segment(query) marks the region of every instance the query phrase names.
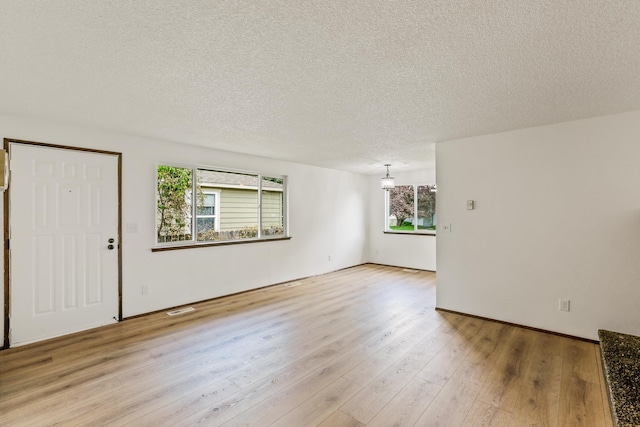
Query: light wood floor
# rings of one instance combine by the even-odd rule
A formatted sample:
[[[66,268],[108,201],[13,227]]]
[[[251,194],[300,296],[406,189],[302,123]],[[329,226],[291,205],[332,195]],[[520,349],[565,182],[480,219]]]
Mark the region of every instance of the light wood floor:
[[[388,426],[611,426],[599,357],[598,345],[435,310],[435,274],[373,265],[366,265],[303,280],[296,287],[277,286],[194,305],[197,311],[175,317],[160,313],[124,321],[119,324],[19,348],[0,351],[0,426],[81,425],[180,426],[184,425],[225,426]]]

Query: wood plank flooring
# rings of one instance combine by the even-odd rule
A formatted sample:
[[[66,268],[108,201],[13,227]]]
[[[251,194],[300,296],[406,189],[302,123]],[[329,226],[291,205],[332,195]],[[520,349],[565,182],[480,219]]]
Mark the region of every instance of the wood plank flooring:
[[[365,265],[302,280],[298,287],[275,286],[193,305],[196,311],[173,317],[161,312],[93,330],[0,352],[0,425],[5,426],[293,426],[297,427],[384,426],[612,426],[599,359],[599,346],[590,343],[435,310],[435,274],[375,265]]]

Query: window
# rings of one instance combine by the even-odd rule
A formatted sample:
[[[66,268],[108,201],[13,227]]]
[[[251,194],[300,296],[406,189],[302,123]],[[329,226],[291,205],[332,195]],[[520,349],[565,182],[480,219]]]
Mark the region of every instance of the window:
[[[157,167],[157,211],[156,216],[158,244],[181,242],[215,242],[239,240],[255,240],[286,236],[285,222],[286,176],[263,176],[259,174],[247,173],[201,168],[191,168],[163,165]]]
[[[219,231],[219,226],[217,206],[217,202],[220,192],[204,191],[203,192],[198,204],[196,220],[196,229],[198,234],[213,231]]]
[[[425,185],[402,185],[386,192],[385,214],[386,220],[385,231],[392,232],[435,234],[436,226],[436,194],[433,190],[433,186]]]
[[[284,194],[283,190],[284,186],[284,177],[262,177],[262,196],[261,205],[262,233],[265,236],[280,236],[284,235]]]
[[[157,242],[166,242],[186,240],[191,240],[192,220],[192,199],[191,194],[193,187],[193,170],[185,168],[168,166],[162,166],[157,167],[157,209],[156,213],[157,233]]]

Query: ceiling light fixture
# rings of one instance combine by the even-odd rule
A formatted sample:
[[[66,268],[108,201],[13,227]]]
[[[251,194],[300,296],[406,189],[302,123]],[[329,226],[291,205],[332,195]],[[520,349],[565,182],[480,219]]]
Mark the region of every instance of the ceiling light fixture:
[[[394,189],[395,187],[394,178],[389,175],[389,168],[390,164],[385,164],[386,168],[386,176],[382,178],[381,185],[382,189],[387,190]]]

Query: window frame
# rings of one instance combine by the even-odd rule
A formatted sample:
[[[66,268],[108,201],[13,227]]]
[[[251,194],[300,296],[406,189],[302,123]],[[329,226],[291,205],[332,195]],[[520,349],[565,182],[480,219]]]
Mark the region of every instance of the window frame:
[[[288,213],[288,176],[271,173],[264,173],[198,164],[199,165],[171,162],[158,162],[155,166],[155,186],[154,191],[155,195],[154,223],[155,243],[152,252],[178,249],[251,243],[282,240],[290,240]],[[198,184],[197,179],[198,170],[205,170],[227,173],[250,175],[257,177],[257,201],[256,205],[257,213],[257,237],[243,239],[212,241],[197,241],[197,204],[196,197]],[[158,169],[161,166],[173,167],[192,170],[192,187],[188,197],[192,200],[190,212],[191,222],[191,240],[186,240],[163,242],[158,241],[157,223],[158,219],[157,214],[158,196]],[[262,234],[262,181],[263,177],[282,179],[282,210],[283,234],[266,236]],[[216,193],[217,201],[215,222],[217,231],[220,226],[220,211],[221,191],[210,189],[202,193]]]
[[[421,229],[418,228],[418,187],[432,187],[434,184],[422,184],[406,183],[408,184],[396,185],[396,187],[403,186],[413,186],[413,222],[414,230],[392,230],[389,224],[390,210],[390,200],[391,190],[385,190],[384,201],[384,228],[383,233],[388,234],[419,235],[435,236],[437,228],[433,230]],[[436,194],[436,207],[437,205],[437,192]]]

